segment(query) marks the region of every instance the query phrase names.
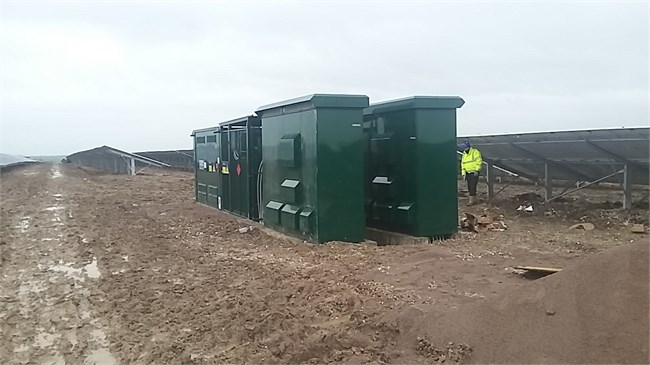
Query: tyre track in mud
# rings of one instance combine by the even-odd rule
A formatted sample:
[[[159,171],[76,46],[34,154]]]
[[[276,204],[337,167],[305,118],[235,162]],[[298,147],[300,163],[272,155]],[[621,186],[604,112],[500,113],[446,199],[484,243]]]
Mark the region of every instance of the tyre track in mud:
[[[0,308],[0,364],[81,364],[111,365],[117,362],[109,350],[105,324],[96,314],[94,302],[102,301],[102,295],[97,288],[97,281],[102,279],[96,259],[88,255],[82,247],[87,241],[81,232],[83,228],[76,225],[74,218],[76,208],[67,198],[77,182],[64,174],[61,165],[40,164],[3,173],[1,189],[2,203],[2,243],[1,247]]]

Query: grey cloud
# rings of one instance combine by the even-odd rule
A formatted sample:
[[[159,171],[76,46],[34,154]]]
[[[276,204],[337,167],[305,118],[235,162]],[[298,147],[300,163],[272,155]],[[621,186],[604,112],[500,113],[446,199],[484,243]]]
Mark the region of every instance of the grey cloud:
[[[4,152],[28,154],[65,154],[107,143],[128,150],[188,148],[190,130],[251,113],[259,105],[315,92],[363,93],[374,102],[411,95],[460,95],[468,102],[459,112],[459,134],[478,134],[648,125],[648,5],[644,3],[552,3],[330,2],[110,3],[98,3],[19,3],[3,4],[2,136],[0,149]]]

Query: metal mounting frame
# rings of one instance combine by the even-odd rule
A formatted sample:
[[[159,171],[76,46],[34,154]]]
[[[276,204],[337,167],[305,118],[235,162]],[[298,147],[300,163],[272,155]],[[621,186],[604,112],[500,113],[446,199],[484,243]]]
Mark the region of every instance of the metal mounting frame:
[[[552,201],[560,197],[603,182],[618,182],[623,192],[623,207],[629,210],[632,206],[632,184],[649,184],[650,157],[642,151],[648,150],[650,142],[650,128],[626,128],[548,132],[468,137],[459,137],[459,140],[469,140],[472,145],[482,150],[487,172],[488,197],[493,198],[509,185],[504,186],[495,192],[496,175],[503,176],[501,170],[507,170],[509,175],[517,178],[524,178],[544,187],[545,201]],[[575,188],[567,187],[560,192],[554,191],[554,186],[559,180],[576,181]]]
[[[107,150],[112,153],[121,157],[127,165],[127,168],[129,172],[129,175],[136,175],[141,172],[147,167],[151,166],[162,167],[171,167],[168,164],[146,157],[122,151],[111,148]],[[148,165],[138,171],[136,171],[136,161],[140,161]]]

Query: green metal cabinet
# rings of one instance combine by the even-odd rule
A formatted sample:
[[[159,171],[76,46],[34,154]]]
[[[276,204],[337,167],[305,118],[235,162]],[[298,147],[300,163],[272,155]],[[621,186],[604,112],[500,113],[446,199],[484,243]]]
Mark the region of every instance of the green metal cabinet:
[[[258,172],[262,158],[261,127],[261,119],[256,116],[249,116],[225,122],[220,124],[219,136],[221,149],[219,163],[219,172],[222,183],[221,205],[219,208],[243,217],[255,220],[259,220],[259,187]]]
[[[221,123],[218,127],[197,130],[193,132],[195,157],[195,189],[197,202],[247,218],[256,220],[260,218],[258,206],[259,192],[258,170],[261,162],[261,129],[260,118],[255,116],[249,116]]]
[[[222,181],[218,169],[218,161],[220,157],[220,140],[218,136],[219,127],[212,127],[193,131],[191,135],[194,141],[195,186],[195,193],[197,202],[211,206],[215,208],[219,208]]]
[[[368,226],[422,237],[441,238],[447,237],[457,231],[458,219],[457,191],[456,112],[465,102],[459,97],[437,97],[417,96],[408,98],[374,104],[364,110],[365,160],[364,168],[365,182],[365,201],[366,219]]]
[[[368,107],[368,97],[360,95],[345,95],[316,94],[261,107],[255,112],[262,117],[263,133],[262,137],[263,159],[263,210],[264,224],[274,229],[315,242],[323,242],[336,240],[352,242],[363,242],[365,229],[363,179],[363,108]]]

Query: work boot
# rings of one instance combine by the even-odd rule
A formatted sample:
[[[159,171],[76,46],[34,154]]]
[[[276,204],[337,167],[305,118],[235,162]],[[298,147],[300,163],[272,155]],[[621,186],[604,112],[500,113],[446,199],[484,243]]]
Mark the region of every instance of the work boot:
[[[469,196],[468,204],[466,205],[471,206],[472,206],[476,204],[476,197],[474,196]]]

